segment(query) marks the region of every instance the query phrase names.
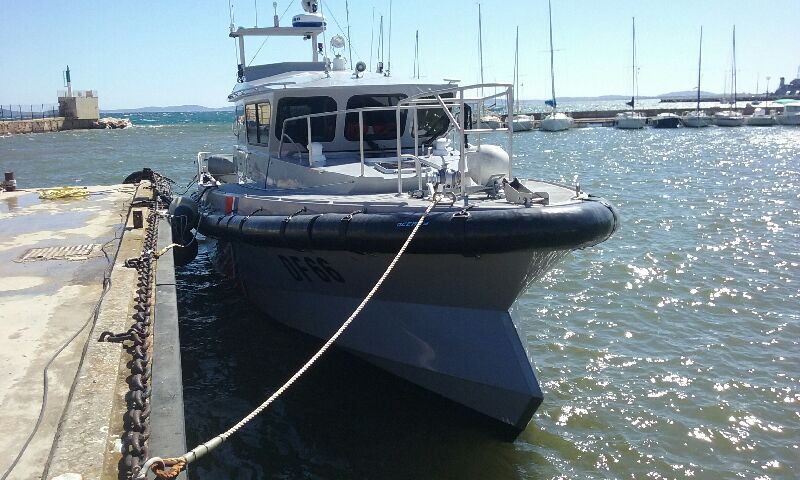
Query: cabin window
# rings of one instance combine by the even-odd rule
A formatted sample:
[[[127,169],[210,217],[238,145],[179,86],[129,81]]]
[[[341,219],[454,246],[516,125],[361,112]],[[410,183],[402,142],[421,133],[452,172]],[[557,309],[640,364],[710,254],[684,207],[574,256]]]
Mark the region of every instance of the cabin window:
[[[258,130],[258,143],[264,145],[268,145],[269,140],[271,113],[271,104],[268,102],[258,104],[257,108]]]
[[[417,116],[419,136],[427,138],[434,137],[438,137],[444,134],[448,129],[450,125],[449,118],[441,106],[435,106],[431,108],[419,108],[417,111]],[[439,95],[443,98],[453,98],[454,94],[451,92]],[[451,112],[457,118],[457,112],[455,108],[450,107]],[[423,97],[426,99],[434,99],[435,97]]]
[[[384,140],[392,140],[397,138],[396,110],[391,109],[385,111],[363,112],[363,137],[365,141]],[[399,101],[407,97],[403,94],[390,94],[386,95],[359,95],[351,97],[348,101],[347,110],[372,107],[387,107],[396,106]],[[345,124],[345,139],[352,141],[359,141],[359,113],[347,113]],[[408,110],[401,110],[401,137],[405,132],[406,121]]]
[[[245,106],[245,117],[248,143],[260,145],[268,145],[269,139],[271,112],[271,104],[268,102],[257,104],[249,104]]]
[[[298,119],[283,123],[288,119],[299,116],[320,113],[337,111],[337,103],[333,98],[325,96],[315,96],[313,97],[287,97],[279,100],[277,106],[275,137],[280,138],[282,132],[295,142],[302,145],[308,144],[308,133],[307,119]],[[335,139],[336,127],[336,114],[311,118],[311,142],[331,142]]]
[[[256,104],[249,104],[245,106],[245,120],[247,136],[248,143],[258,143],[257,132],[258,132],[257,125],[257,121]]]

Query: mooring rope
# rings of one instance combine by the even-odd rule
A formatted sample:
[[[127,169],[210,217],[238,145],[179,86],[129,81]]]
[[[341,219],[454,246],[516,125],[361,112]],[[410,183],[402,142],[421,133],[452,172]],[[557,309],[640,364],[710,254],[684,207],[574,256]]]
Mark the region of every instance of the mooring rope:
[[[166,480],[175,478],[191,463],[217,448],[221,444],[264,410],[282,394],[312,366],[332,345],[346,330],[367,304],[385,281],[417,233],[427,216],[439,201],[438,197],[434,197],[429,205],[420,217],[406,240],[382,275],[370,291],[349,317],[319,350],[285,383],[265,401],[245,417],[226,431],[201,444],[179,457],[167,458],[153,457],[146,461],[135,478],[139,480],[146,479],[147,471],[151,469],[158,479]]]

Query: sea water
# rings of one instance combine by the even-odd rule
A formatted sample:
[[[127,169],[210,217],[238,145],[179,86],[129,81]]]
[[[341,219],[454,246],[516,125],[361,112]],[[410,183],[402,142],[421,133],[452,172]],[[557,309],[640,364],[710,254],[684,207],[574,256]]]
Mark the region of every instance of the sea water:
[[[546,398],[527,428],[513,444],[496,439],[472,413],[337,350],[329,352],[309,373],[266,411],[212,454],[190,466],[192,479],[335,478],[540,479],[573,478],[730,478],[787,479],[800,477],[800,274],[800,129],[792,127],[623,131],[599,127],[557,133],[527,132],[515,134],[518,176],[581,184],[583,190],[606,197],[620,209],[623,225],[613,238],[598,246],[574,252],[518,300],[524,335]],[[322,342],[265,319],[212,264],[214,242],[204,240],[197,260],[178,272],[187,438],[190,448],[224,430],[268,397],[320,346]],[[0,137],[0,168],[15,171],[20,188],[36,186],[111,184],[146,166],[173,178],[179,191],[192,180],[196,151],[227,152],[233,143],[230,112],[195,114],[146,114],[131,116],[136,127],[117,131],[80,131]]]

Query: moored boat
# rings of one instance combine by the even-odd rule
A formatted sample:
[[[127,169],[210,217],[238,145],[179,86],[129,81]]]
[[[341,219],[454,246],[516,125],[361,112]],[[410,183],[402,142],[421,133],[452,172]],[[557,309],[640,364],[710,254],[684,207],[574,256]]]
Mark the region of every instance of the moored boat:
[[[791,103],[785,104],[782,112],[775,115],[777,122],[781,125],[791,125],[795,126],[800,125],[800,102],[795,103]]]
[[[554,56],[552,26],[552,9],[551,2],[548,0],[549,28],[550,62],[551,84],[551,99],[545,102],[549,106],[553,109],[551,112],[543,117],[540,123],[541,130],[551,132],[568,130],[573,125],[574,121],[572,117],[562,112],[557,112],[557,103],[555,91]]]
[[[237,105],[237,148],[232,155],[198,154],[199,232],[218,239],[248,298],[270,318],[325,340],[331,336],[377,282],[418,221],[425,220],[396,267],[358,317],[338,340],[337,345],[392,373],[498,421],[517,435],[527,424],[543,399],[525,338],[512,311],[516,298],[570,252],[605,241],[618,227],[618,216],[610,203],[581,191],[580,187],[517,178],[513,160],[513,133],[505,129],[505,149],[482,141],[483,129],[472,129],[472,110],[480,114],[485,102],[498,98],[513,106],[514,92],[512,84],[466,85],[398,80],[381,73],[369,73],[361,61],[352,72],[340,57],[319,59],[316,47],[309,62],[291,62],[245,67],[244,38],[277,35],[310,38],[314,46],[325,25],[311,27],[238,28],[229,34],[240,42],[240,81],[228,98]],[[485,87],[498,88],[498,93],[484,96]]]
[[[614,123],[615,127],[621,129],[642,129],[646,124],[647,120],[645,116],[635,110],[637,85],[636,48],[636,41],[635,18],[632,18],[632,94],[630,102],[625,103],[632,108],[630,111],[618,113],[615,118]]]
[[[763,108],[756,108],[751,116],[746,118],[746,124],[749,126],[774,126],[777,122],[774,115],[770,114],[767,114]]]
[[[736,110],[737,104],[736,63],[736,30],[734,24],[733,31],[733,49],[731,75],[732,94],[733,100],[732,105],[732,109],[715,113],[713,117],[715,125],[726,127],[736,127],[744,125],[744,116]]]
[[[697,110],[699,111],[693,112],[688,112],[681,117],[682,124],[686,127],[695,128],[699,128],[706,127],[712,124],[712,118],[704,112]]]
[[[729,111],[716,112],[713,116],[713,120],[714,124],[718,126],[729,127],[735,127],[744,125],[744,118],[742,114],[736,111],[728,110]]]
[[[651,119],[651,122],[654,128],[677,128],[681,123],[681,117],[673,113],[665,112],[666,113],[661,113]]]
[[[695,111],[686,112],[681,118],[681,122],[685,127],[696,128],[708,127],[711,123],[711,118],[704,112],[700,108],[701,86],[702,51],[703,33],[703,29],[701,25],[700,34],[699,51],[698,60],[697,91],[696,106]]]

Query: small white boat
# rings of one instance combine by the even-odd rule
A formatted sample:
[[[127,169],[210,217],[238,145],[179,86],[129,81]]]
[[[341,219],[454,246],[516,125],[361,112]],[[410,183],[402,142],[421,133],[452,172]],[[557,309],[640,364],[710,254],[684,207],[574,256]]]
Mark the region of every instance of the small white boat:
[[[774,115],[765,113],[765,110],[762,108],[756,108],[752,116],[746,118],[746,124],[750,126],[772,126],[777,123]]]
[[[517,114],[519,115],[514,115],[511,121],[511,127],[514,132],[523,131],[529,131],[533,129],[534,120],[531,116],[525,115]]]
[[[694,112],[686,112],[681,118],[681,122],[685,127],[696,128],[700,128],[710,126],[713,120],[704,112],[700,110],[701,75],[702,57],[702,52],[703,30],[701,25],[700,36],[699,54],[698,61],[698,72],[697,91],[696,108]]]
[[[574,122],[573,118],[561,112],[554,112],[549,114],[541,120],[540,128],[545,131],[562,131],[571,128]]]
[[[733,59],[731,73],[732,94],[733,98],[732,106],[732,110],[721,111],[714,114],[714,122],[717,126],[732,127],[736,127],[744,125],[744,116],[736,110],[737,97],[736,92],[736,45],[735,24],[733,30]]]
[[[795,126],[800,125],[800,102],[796,103],[786,104],[782,113],[775,114],[775,118],[780,125],[791,125]]]
[[[541,130],[551,132],[568,130],[573,124],[573,118],[561,112],[556,112],[557,104],[555,92],[554,69],[554,55],[552,29],[552,12],[551,3],[548,1],[549,21],[550,55],[551,89],[551,100],[545,103],[552,107],[552,112],[546,116],[542,118],[540,125]]]
[[[640,113],[633,111],[628,112],[623,112],[616,115],[614,126],[620,129],[642,129],[646,124],[646,118]]]
[[[744,125],[744,118],[742,114],[736,111],[729,110],[715,113],[713,117],[714,124],[718,126],[729,127],[736,127]]]
[[[683,126],[693,128],[700,128],[710,126],[712,123],[712,118],[704,112],[698,110],[693,112],[688,112],[681,117],[681,121]]]
[[[627,112],[622,112],[617,114],[614,123],[614,127],[621,129],[642,129],[646,124],[646,118],[642,114],[635,111],[635,105],[637,85],[636,50],[635,23],[635,18],[632,19],[632,96],[630,102],[625,103],[632,108]]]
[[[497,129],[503,128],[503,122],[499,116],[493,115],[485,115],[480,118],[480,128],[484,128]]]
[[[534,121],[532,117],[519,113],[515,113],[508,116],[508,127],[512,129],[513,132],[529,131],[533,129]],[[520,112],[520,106],[519,99],[520,95],[519,70],[519,28],[517,25],[516,34],[515,59],[514,64],[514,85],[515,93],[513,109],[514,112]]]

